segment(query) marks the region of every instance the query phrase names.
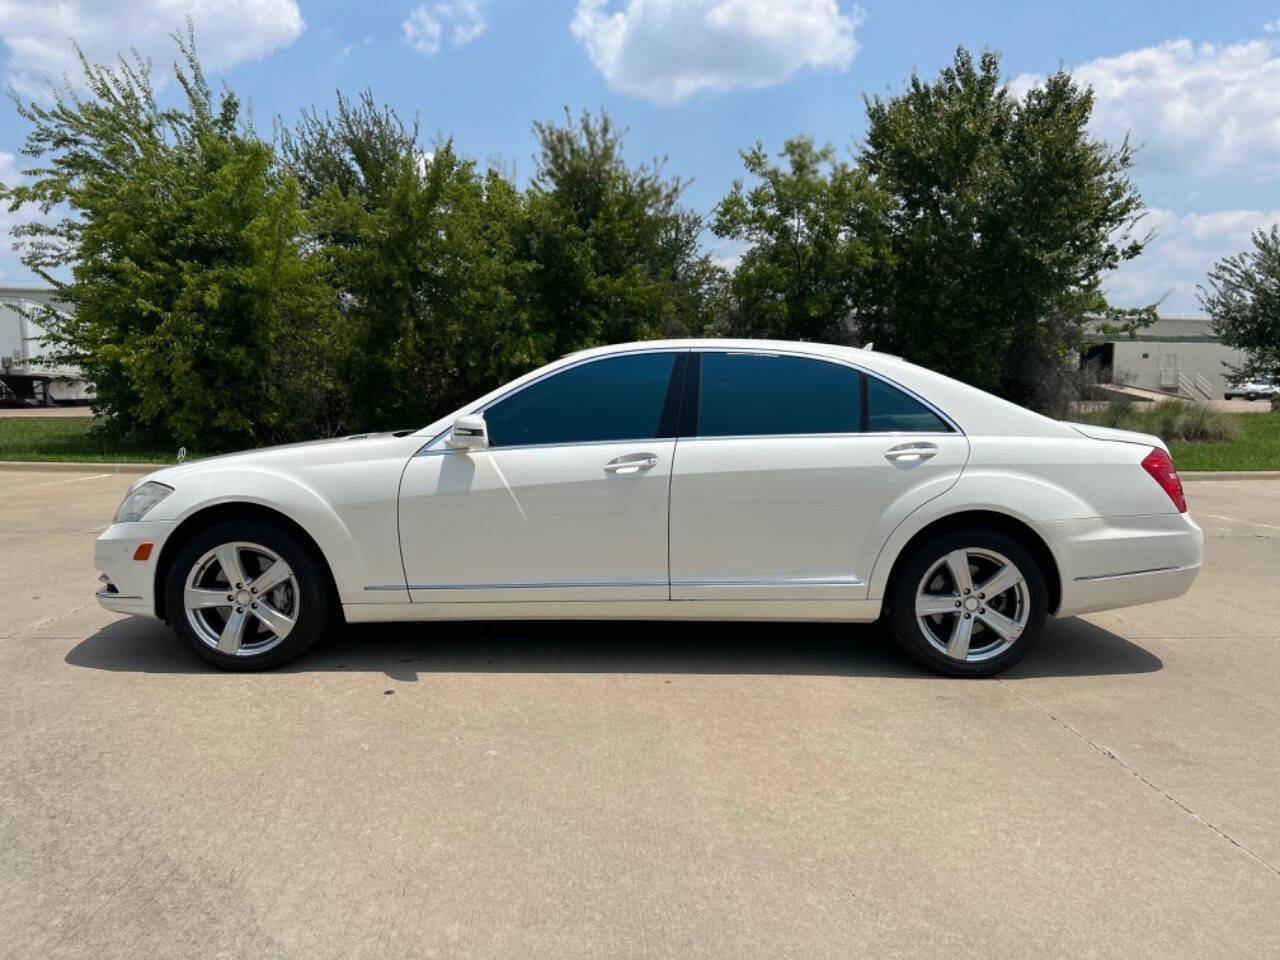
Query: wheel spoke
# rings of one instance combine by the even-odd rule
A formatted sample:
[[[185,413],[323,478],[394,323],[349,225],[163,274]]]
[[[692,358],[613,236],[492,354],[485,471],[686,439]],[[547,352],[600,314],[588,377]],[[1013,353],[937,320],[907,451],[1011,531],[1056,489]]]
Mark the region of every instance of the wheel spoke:
[[[956,550],[948,554],[946,558],[946,564],[953,580],[954,586],[958,593],[963,594],[970,592],[972,588],[972,583],[967,552],[963,550]]]
[[[920,594],[917,598],[915,606],[917,615],[922,617],[935,615],[954,614],[958,613],[957,596],[951,595]]]
[[[234,544],[228,543],[217,547],[216,554],[221,569],[229,584],[234,588],[244,583],[246,578],[240,562],[238,549]]]
[[[992,607],[987,607],[977,615],[981,621],[1005,640],[1010,641],[1016,640],[1023,630],[1023,626],[1016,621],[996,611]]]
[[[1023,576],[1017,567],[1011,563],[1006,563],[988,579],[975,589],[989,601],[1015,586],[1023,580]]]
[[[259,595],[264,595],[287,580],[292,576],[291,568],[282,560],[275,560],[272,565],[254,580],[250,581],[248,585],[256,589]]]
[[[973,624],[972,618],[965,616],[958,616],[947,645],[947,652],[950,657],[959,660],[965,660],[968,655],[969,647]]]
[[[251,608],[250,612],[261,621],[281,639],[287,636],[295,624],[295,620],[282,612],[264,600],[259,600],[255,609]]]
[[[187,586],[184,591],[183,604],[188,609],[202,609],[233,606],[233,602],[226,590],[200,588]]]
[[[249,618],[242,609],[233,609],[228,618],[220,635],[217,650],[223,654],[235,655],[240,649],[247,622]]]

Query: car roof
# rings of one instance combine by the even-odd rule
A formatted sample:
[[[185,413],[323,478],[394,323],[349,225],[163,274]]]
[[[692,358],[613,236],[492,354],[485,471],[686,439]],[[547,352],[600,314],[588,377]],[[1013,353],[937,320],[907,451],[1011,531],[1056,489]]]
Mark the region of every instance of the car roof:
[[[888,353],[850,346],[813,342],[734,338],[679,338],[628,342],[585,349],[568,355],[550,366],[556,366],[586,359],[642,350],[724,350],[763,353],[788,353],[835,359],[869,371],[911,391],[942,412],[967,434],[1042,436],[1079,436],[1071,427],[969,385]]]

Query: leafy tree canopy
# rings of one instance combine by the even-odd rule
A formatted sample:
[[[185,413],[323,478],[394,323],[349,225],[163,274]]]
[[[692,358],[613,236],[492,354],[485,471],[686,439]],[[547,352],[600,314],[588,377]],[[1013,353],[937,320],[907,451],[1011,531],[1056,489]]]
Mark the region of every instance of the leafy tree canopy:
[[[25,263],[47,281],[75,314],[44,316],[58,360],[79,364],[96,387],[95,411],[121,433],[213,450],[292,437],[299,427],[290,418],[311,406],[301,393],[313,384],[289,371],[286,358],[308,350],[328,309],[325,291],[298,243],[301,225],[297,183],[277,170],[272,148],[243,125],[239,99],[226,91],[215,101],[188,38],[176,37],[183,65],[174,68],[185,102],[174,108],[157,107],[147,63],[121,61],[117,67],[93,66],[81,56],[87,95],[67,85],[53,90],[52,105],[18,101],[19,114],[32,125],[22,153],[39,162],[28,183],[0,190],[13,209],[24,203],[37,203],[46,215],[69,208],[70,214],[15,230]]]
[[[664,173],[664,162],[627,163],[620,132],[604,113],[535,124],[535,176],[523,189],[492,165],[481,167],[446,140],[425,147],[417,129],[365,92],[352,99],[339,93],[333,113],[307,109],[270,142],[253,133],[233,92],[211,93],[188,35],[178,38],[178,105],[158,106],[145,63],[93,66],[81,57],[87,92],[57,87],[49,104],[17,101],[30,129],[23,152],[37,164],[24,184],[0,188],[11,209],[36,203],[45,217],[14,230],[25,263],[49,282],[74,315],[42,314],[62,361],[78,364],[97,387],[96,410],[116,433],[216,450],[357,430],[418,427],[507,380],[565,353],[604,343],[671,335],[730,334],[875,344],[1018,401],[1055,412],[1072,393],[1071,370],[1090,324],[1132,329],[1151,320],[1154,310],[1114,311],[1099,292],[1103,273],[1142,252],[1142,202],[1129,177],[1134,154],[1088,136],[1092,94],[1061,72],[1018,96],[1003,85],[994,53],[974,60],[963,48],[934,81],[914,77],[901,95],[868,100],[866,143],[848,160],[802,136],[787,141],[775,159],[759,144],[742,154],[747,180],[735,182],[708,222],[681,204],[685,183]],[[1275,231],[1250,257],[1220,263],[1205,301],[1227,336],[1253,338],[1254,317],[1274,317]],[[714,264],[700,243],[707,229],[746,248],[732,274]],[[1262,360],[1275,355],[1273,337],[1237,340]]]
[[[963,47],[933,82],[913,76],[905,93],[886,99],[875,97],[866,102],[868,128],[861,158],[874,183],[891,197],[888,218],[893,264],[868,291],[860,322],[869,338],[922,364],[1022,402],[1033,398],[1037,365],[1026,363],[1027,355],[1061,352],[1062,339],[1048,318],[1074,312],[1076,325],[1086,322],[1080,310],[1097,307],[1100,274],[1140,254],[1147,239],[1135,233],[1145,207],[1129,175],[1135,157],[1127,141],[1115,148],[1090,136],[1087,127],[1093,107],[1093,93],[1062,70],[1018,96],[1001,80],[998,55],[986,52],[976,61]]]
[[[1207,286],[1201,286],[1200,299],[1203,308],[1212,318],[1214,329],[1225,344],[1245,351],[1246,363],[1231,368],[1234,375],[1243,378],[1267,378],[1280,380],[1280,224],[1267,231],[1256,231],[1252,236],[1252,248],[1221,260],[1210,271]]]
[[[716,209],[712,227],[716,235],[748,246],[732,277],[733,314],[728,327],[737,335],[844,343],[854,334],[854,318],[872,275],[892,268],[886,217],[891,198],[870,181],[864,169],[838,160],[832,147],[817,148],[811,138],[801,137],[786,141],[781,155],[786,166],[772,165],[761,144],[742,154],[746,170],[758,183],[748,190],[740,179]]]

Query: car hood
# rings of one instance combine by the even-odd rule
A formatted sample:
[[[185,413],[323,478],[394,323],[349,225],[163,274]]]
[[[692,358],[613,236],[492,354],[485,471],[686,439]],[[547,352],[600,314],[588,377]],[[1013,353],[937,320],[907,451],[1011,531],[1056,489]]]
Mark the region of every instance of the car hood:
[[[1168,452],[1166,444],[1157,436],[1140,432],[1120,429],[1090,424],[1070,422],[1066,424],[1081,434],[1091,439],[1109,441],[1124,442],[1158,448]]]
[[[406,457],[426,441],[411,436],[412,431],[399,431],[356,434],[340,437],[274,446],[204,458],[164,468],[140,479],[139,482],[154,481],[170,484],[182,478],[232,467],[261,467],[269,469],[289,468],[365,455],[369,452],[385,452],[394,445],[406,447]]]

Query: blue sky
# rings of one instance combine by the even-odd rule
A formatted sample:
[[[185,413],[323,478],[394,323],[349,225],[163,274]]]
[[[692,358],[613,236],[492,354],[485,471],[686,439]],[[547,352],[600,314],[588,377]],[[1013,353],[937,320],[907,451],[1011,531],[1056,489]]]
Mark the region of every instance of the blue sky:
[[[1079,2],[1064,4],[838,2],[834,0],[438,0],[348,4],[287,0],[66,0],[54,7],[39,0],[11,0],[0,7],[0,40],[6,81],[21,92],[39,95],[46,77],[70,69],[68,36],[99,60],[130,44],[155,61],[157,74],[166,74],[173,50],[165,35],[187,14],[195,21],[202,57],[214,76],[252,101],[256,124],[267,134],[276,114],[291,122],[303,105],[331,106],[337,87],[352,93],[365,87],[406,116],[418,115],[425,137],[451,136],[460,150],[478,159],[500,158],[523,178],[533,171],[531,121],[558,117],[563,109],[604,108],[627,130],[626,149],[632,161],[667,155],[669,172],[694,180],[685,197],[690,206],[707,214],[740,172],[739,150],[760,139],[770,150],[800,132],[852,152],[863,130],[863,94],[899,91],[913,70],[932,76],[960,45],[1000,50],[1009,81],[1022,86],[1063,63],[1094,86],[1099,99],[1094,131],[1112,140],[1126,133],[1143,145],[1136,173],[1158,237],[1141,260],[1107,279],[1108,293],[1121,306],[1165,297],[1165,315],[1198,314],[1194,289],[1216,257],[1242,249],[1251,230],[1280,220],[1280,2]],[[8,103],[0,108],[0,182],[19,176],[24,126]],[[6,245],[0,252],[0,284],[34,282]],[[736,251],[708,237],[713,253],[730,261]]]

